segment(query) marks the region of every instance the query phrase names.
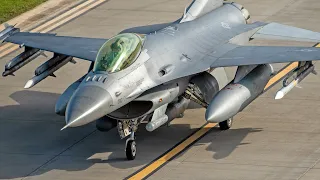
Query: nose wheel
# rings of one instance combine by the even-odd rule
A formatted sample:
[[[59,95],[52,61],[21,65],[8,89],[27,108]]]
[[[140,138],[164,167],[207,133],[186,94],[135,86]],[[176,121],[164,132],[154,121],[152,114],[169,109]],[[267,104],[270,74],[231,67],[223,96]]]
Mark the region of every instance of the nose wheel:
[[[137,151],[135,139],[134,134],[134,132],[132,132],[130,138],[128,138],[126,142],[126,146],[125,150],[127,159],[130,160],[134,160],[136,156]]]

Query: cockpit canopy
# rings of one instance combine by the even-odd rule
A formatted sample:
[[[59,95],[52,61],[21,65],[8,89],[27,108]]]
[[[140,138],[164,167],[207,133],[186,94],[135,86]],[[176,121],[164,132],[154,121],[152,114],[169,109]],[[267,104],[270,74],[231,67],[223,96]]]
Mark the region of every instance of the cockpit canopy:
[[[143,42],[142,38],[138,35],[133,33],[123,33],[125,34],[120,34],[108,40],[100,49],[96,58],[93,70],[94,72],[99,71],[105,71],[109,73],[112,73],[120,71],[130,66],[137,58],[141,50]]]

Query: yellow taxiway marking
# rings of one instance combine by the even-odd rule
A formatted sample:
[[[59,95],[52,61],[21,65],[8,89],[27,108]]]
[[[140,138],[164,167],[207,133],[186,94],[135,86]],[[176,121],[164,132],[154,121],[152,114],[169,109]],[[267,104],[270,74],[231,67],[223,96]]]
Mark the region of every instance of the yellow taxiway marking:
[[[299,63],[297,62],[295,62],[291,64],[282,70],[277,74],[271,78],[265,87],[264,90],[268,89],[268,88],[274,84],[280,79],[287,75],[287,74],[293,70],[298,67]]]
[[[57,17],[32,30],[29,32],[35,32],[46,33],[52,30],[77,17],[95,7],[107,1],[108,0],[89,0],[84,3]],[[16,50],[19,49],[19,45],[15,45],[1,53],[0,54],[0,58],[7,55]],[[9,44],[5,47],[0,47],[3,49],[5,49],[9,47],[11,45]],[[73,15],[69,16],[67,16],[71,14]]]
[[[175,157],[177,155],[193,143],[199,139],[204,135],[211,129],[218,124],[216,123],[208,123],[197,131],[191,136],[189,137],[181,143],[179,144],[171,150],[161,157],[150,164],[146,167],[144,168],[136,174],[129,178],[129,180],[140,179],[141,179],[145,178],[163,165],[168,161]]]

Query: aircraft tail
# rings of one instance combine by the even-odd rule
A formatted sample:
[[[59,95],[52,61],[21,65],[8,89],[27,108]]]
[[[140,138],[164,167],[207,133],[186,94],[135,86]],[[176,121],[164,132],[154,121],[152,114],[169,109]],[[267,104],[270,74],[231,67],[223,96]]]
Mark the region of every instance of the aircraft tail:
[[[183,16],[180,22],[181,23],[189,21],[191,21],[204,15],[212,11],[213,10],[218,8],[222,6],[223,4],[223,0],[193,0],[193,2],[186,8]]]

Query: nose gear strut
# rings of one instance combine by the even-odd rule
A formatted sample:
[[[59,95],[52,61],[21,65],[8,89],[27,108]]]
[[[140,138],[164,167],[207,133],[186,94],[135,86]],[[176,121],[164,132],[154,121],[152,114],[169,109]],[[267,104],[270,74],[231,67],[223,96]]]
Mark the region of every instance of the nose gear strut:
[[[128,120],[118,121],[118,127],[117,125],[118,132],[121,138],[122,139],[128,136],[130,136],[126,141],[125,146],[125,150],[126,156],[128,160],[134,160],[136,156],[137,150],[135,139],[136,139],[135,134],[135,133],[138,129],[139,124],[148,116],[144,116],[144,117]]]

